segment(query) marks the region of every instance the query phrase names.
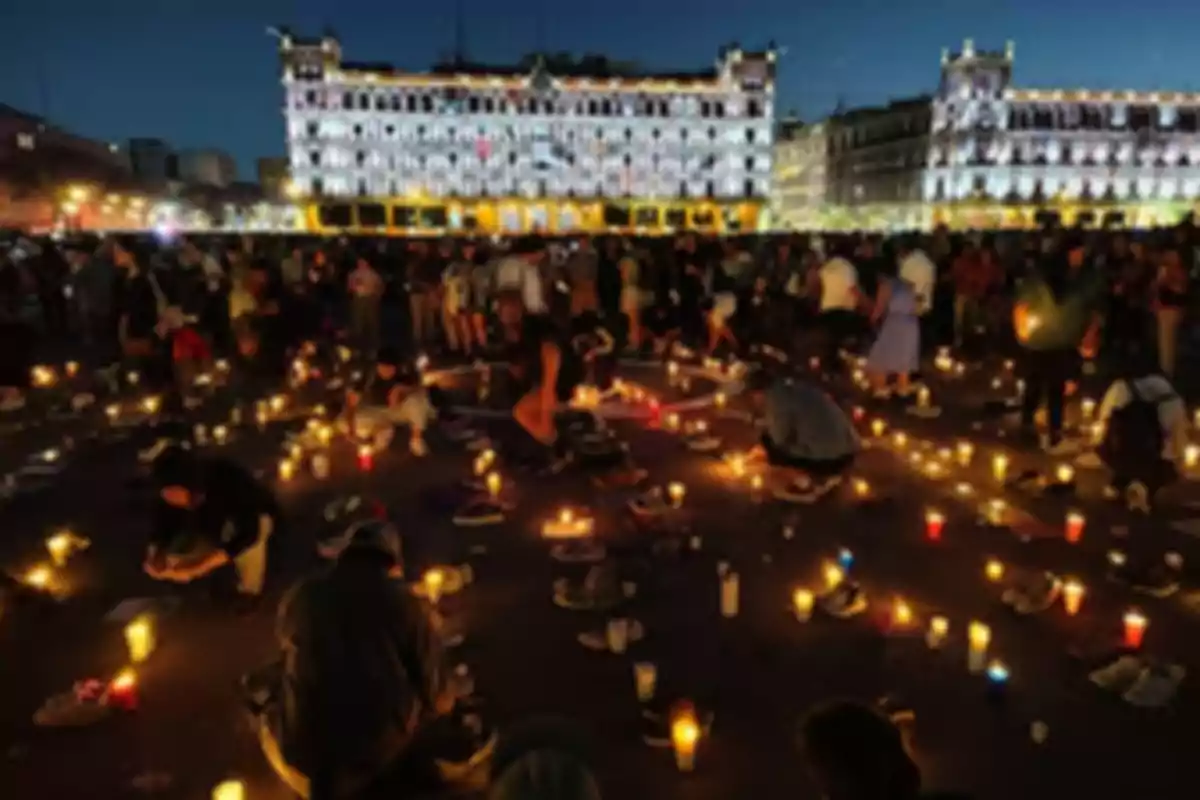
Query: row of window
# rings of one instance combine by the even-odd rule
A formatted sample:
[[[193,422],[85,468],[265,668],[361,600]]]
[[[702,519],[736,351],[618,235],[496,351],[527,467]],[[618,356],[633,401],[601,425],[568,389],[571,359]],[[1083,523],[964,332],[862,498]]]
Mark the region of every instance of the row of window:
[[[585,192],[573,187],[566,187],[560,190],[545,180],[534,182],[523,182],[513,181],[506,185],[479,184],[476,190],[464,192],[454,188],[427,187],[427,194],[451,198],[464,197],[513,197],[520,196],[540,198],[564,197],[570,199],[580,197],[629,197],[654,195],[663,196],[662,192],[653,192],[648,189],[636,192],[632,186],[619,187],[620,180],[610,180],[608,184],[597,182],[593,191]],[[331,196],[352,196],[366,197],[375,195],[366,179],[358,178],[351,192],[349,185],[341,181],[328,181],[318,177],[310,181],[310,193],[312,197]],[[705,183],[703,191],[698,193],[687,181],[680,181],[673,196],[682,199],[713,199],[739,196],[732,192],[718,194],[715,182],[710,180]],[[752,180],[746,180],[742,182],[740,197],[748,199],[764,196],[766,187]],[[388,196],[401,196],[405,194],[397,182],[393,181],[386,186]]]
[[[399,158],[394,154],[358,150],[351,155],[346,151],[327,151],[313,150],[308,152],[308,167],[321,167],[344,168],[352,165],[360,168],[367,167],[397,169],[397,164],[423,170],[429,166],[429,157],[425,155],[406,155]],[[576,166],[578,159],[574,153],[561,154],[553,159],[526,158],[522,160],[516,152],[510,152],[501,160],[491,159],[488,154],[477,152],[461,158],[459,154],[451,152],[444,156],[444,164],[454,169],[461,164],[468,167],[507,162],[511,166],[523,163],[543,169],[566,166]],[[746,172],[770,170],[770,159],[752,156],[729,155],[726,159],[730,167],[735,168],[739,163]],[[691,168],[710,170],[718,167],[718,155],[709,153],[691,161]],[[679,159],[664,159],[657,153],[650,155],[649,164],[656,168],[673,164],[683,169],[683,161]],[[634,156],[627,153],[620,158],[623,166],[633,166]],[[612,159],[592,159],[588,163],[604,163],[611,166]],[[647,164],[646,158],[639,158],[638,164]]]
[[[379,93],[344,91],[339,95],[335,92],[312,88],[293,98],[293,109],[348,110],[406,113],[431,113],[449,111],[472,114],[528,114],[594,116],[637,116],[648,117],[697,116],[704,118],[746,117],[759,118],[764,116],[766,107],[762,100],[755,98],[746,99],[743,115],[741,104],[735,101],[712,100],[686,96],[674,99],[613,97],[577,99],[560,96],[482,96],[451,88],[436,92],[418,94],[402,93]]]
[[[1187,180],[1142,178],[1134,180],[1099,177],[1084,179],[1076,178],[1066,181],[1020,176],[1014,180],[997,178],[984,174],[976,174],[967,182],[938,178],[924,187],[928,199],[938,200],[959,199],[973,196],[1007,200],[1042,200],[1061,195],[1072,199],[1093,200],[1191,200],[1200,197],[1200,179]]]
[[[1142,150],[1136,153],[1131,143],[1114,149],[1104,145],[1079,145],[1069,148],[1054,144],[1016,148],[990,149],[986,152],[971,150],[958,160],[959,165],[983,165],[987,164],[1051,166],[1061,164],[1079,166],[1116,167],[1135,164],[1157,168],[1194,167],[1200,166],[1200,148],[1185,150],[1175,148]],[[936,166],[950,164],[949,153],[935,148],[931,153],[931,163]]]
[[[441,130],[421,124],[414,127],[386,124],[382,126],[382,137],[399,139],[402,131],[411,131],[418,141],[429,139],[454,140],[469,137],[492,139],[501,137],[498,129],[489,130],[486,126],[477,126],[473,133],[467,129],[460,130],[452,126]],[[686,127],[674,132],[668,131],[665,137],[663,131],[656,127],[650,130],[650,138],[655,141],[677,137],[682,143],[702,137],[714,142],[718,137],[717,127],[711,126],[702,134],[691,135]],[[306,138],[315,139],[322,138],[322,132],[329,138],[337,138],[334,134],[342,131],[343,125],[322,125],[320,121],[310,120],[305,123],[304,132]],[[769,130],[747,127],[738,138],[746,144],[769,144]],[[544,131],[524,131],[519,134],[515,126],[506,126],[502,136],[511,141],[530,140],[544,137],[549,134]],[[353,139],[370,139],[371,127],[356,123],[345,129]],[[582,133],[568,127],[560,134],[568,141],[574,141],[578,138],[584,138]],[[598,140],[615,138],[610,135],[606,137],[606,127],[597,127],[594,131],[594,138]],[[626,127],[621,135],[626,142],[632,142],[636,135],[632,128]]]

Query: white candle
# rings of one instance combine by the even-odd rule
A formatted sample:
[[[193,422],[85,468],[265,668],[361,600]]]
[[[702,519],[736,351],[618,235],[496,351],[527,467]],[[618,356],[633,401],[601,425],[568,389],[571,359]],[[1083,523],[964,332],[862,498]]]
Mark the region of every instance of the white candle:
[[[721,579],[720,602],[722,616],[726,618],[732,618],[737,616],[739,612],[739,574],[728,570]]]

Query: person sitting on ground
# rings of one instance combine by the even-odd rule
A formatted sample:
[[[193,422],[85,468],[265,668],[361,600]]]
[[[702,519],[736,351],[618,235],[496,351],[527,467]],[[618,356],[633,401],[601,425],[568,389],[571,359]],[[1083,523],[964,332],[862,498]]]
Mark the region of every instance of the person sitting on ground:
[[[381,430],[388,432],[382,435],[389,443],[395,426],[408,425],[410,430],[409,445],[410,452],[417,457],[427,455],[428,449],[423,435],[437,414],[428,394],[421,384],[419,375],[413,370],[402,370],[395,349],[385,347],[380,350],[374,371],[369,374],[361,388],[347,390],[345,408],[345,430],[358,440],[378,438]]]
[[[222,458],[201,458],[177,444],[163,450],[153,462],[152,473],[158,492],[154,526],[144,565],[146,573],[156,579],[185,583],[207,575],[230,562],[236,570],[239,610],[253,610],[262,594],[268,566],[268,543],[281,522],[279,505],[270,490],[235,462]]]
[[[436,619],[403,581],[400,535],[393,525],[381,520],[370,520],[353,525],[335,564],[295,585],[281,602],[276,630],[280,648],[280,662],[245,679],[244,685],[258,722],[260,743],[271,766],[298,796],[321,800],[357,797],[377,782],[399,782],[399,773],[413,781],[425,779],[424,769],[409,762],[428,751],[423,738],[434,723],[447,717],[456,704]]]
[[[859,437],[851,421],[826,392],[802,381],[786,381],[773,378],[767,370],[757,370],[747,377],[747,394],[753,406],[761,409],[764,429],[760,443],[748,453],[749,460],[764,460],[784,473],[788,483],[774,490],[776,497],[789,502],[812,503],[840,483],[842,474],[851,464],[860,447]]]
[[[904,748],[899,729],[875,709],[850,701],[839,701],[820,707],[809,713],[801,724],[800,745],[802,755],[825,800],[918,800],[921,796],[921,778],[919,770]]]
[[[1156,494],[1179,476],[1188,440],[1188,421],[1186,405],[1167,378],[1162,375],[1151,351],[1134,345],[1120,362],[1120,372],[1106,393],[1100,405],[1097,419],[1103,435],[1096,453],[1113,474],[1104,494],[1111,499],[1123,497],[1132,509],[1148,511]]]

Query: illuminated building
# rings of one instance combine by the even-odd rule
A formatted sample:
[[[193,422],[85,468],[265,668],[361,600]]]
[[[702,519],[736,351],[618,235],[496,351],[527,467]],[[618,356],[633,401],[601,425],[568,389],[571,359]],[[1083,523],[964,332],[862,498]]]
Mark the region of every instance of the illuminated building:
[[[781,218],[803,220],[799,227],[875,229],[925,227],[940,223],[959,228],[1031,227],[1053,215],[1066,225],[1107,223],[1137,225],[1172,223],[1195,209],[1200,193],[1200,93],[1021,88],[1013,84],[1014,46],[1010,43],[1001,51],[981,51],[968,39],[958,53],[943,52],[940,84],[934,96],[895,102],[883,108],[841,112],[806,130],[808,145],[777,144],[776,205],[786,208]],[[807,166],[788,170],[788,147],[804,151]],[[825,144],[824,187],[814,178],[820,171],[811,153]]]
[[[679,74],[645,74],[599,58],[531,57],[512,67],[492,67],[462,62],[439,65],[427,72],[402,72],[390,66],[344,62],[340,43],[331,36],[305,41],[285,32],[279,35],[286,104],[287,145],[292,181],[309,199],[309,224],[316,229],[353,229],[405,233],[446,230],[494,232],[599,230],[660,231],[684,227],[717,230],[754,230],[771,182],[775,51],[747,52],[735,46],[723,49],[713,69]]]

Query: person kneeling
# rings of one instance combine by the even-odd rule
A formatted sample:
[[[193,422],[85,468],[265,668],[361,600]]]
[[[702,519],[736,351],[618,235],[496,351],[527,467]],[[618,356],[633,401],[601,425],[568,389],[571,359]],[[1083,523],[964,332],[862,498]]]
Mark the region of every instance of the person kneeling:
[[[358,440],[383,438],[389,444],[396,425],[409,425],[409,448],[413,455],[420,457],[428,453],[424,435],[436,412],[416,373],[402,374],[394,351],[386,348],[380,352],[374,372],[368,376],[361,391],[348,390],[346,398],[345,430]]]
[[[764,431],[760,443],[748,453],[751,461],[765,461],[784,474],[786,483],[773,492],[779,500],[811,504],[841,483],[841,475],[851,464],[860,447],[860,441],[854,426],[839,406],[822,389],[800,382],[783,382],[760,370],[749,376],[747,388],[751,403],[762,410]]]
[[[480,747],[474,736],[453,726],[456,692],[445,664],[441,636],[435,619],[402,579],[400,534],[388,522],[371,520],[356,524],[334,566],[293,586],[280,605],[278,625],[280,662],[243,680],[258,725],[260,742],[271,766],[298,796],[320,800],[356,797],[370,788],[398,784],[396,797],[437,784],[446,764],[477,764],[491,754],[492,739]],[[459,732],[472,740],[463,746]]]
[[[1137,353],[1125,359],[1126,371],[1109,388],[1101,403],[1097,418],[1104,434],[1096,453],[1113,474],[1104,494],[1112,500],[1123,496],[1130,509],[1148,512],[1155,495],[1178,477],[1188,440],[1188,423],[1186,406],[1169,381],[1159,373],[1149,354]]]
[[[280,523],[279,507],[271,491],[237,464],[229,460],[200,458],[180,446],[169,446],[158,456],[153,465],[153,475],[159,491],[154,530],[144,565],[146,573],[156,579],[185,583],[207,575],[231,562],[237,573],[239,602],[244,610],[252,610],[263,592],[268,564],[268,543]]]

